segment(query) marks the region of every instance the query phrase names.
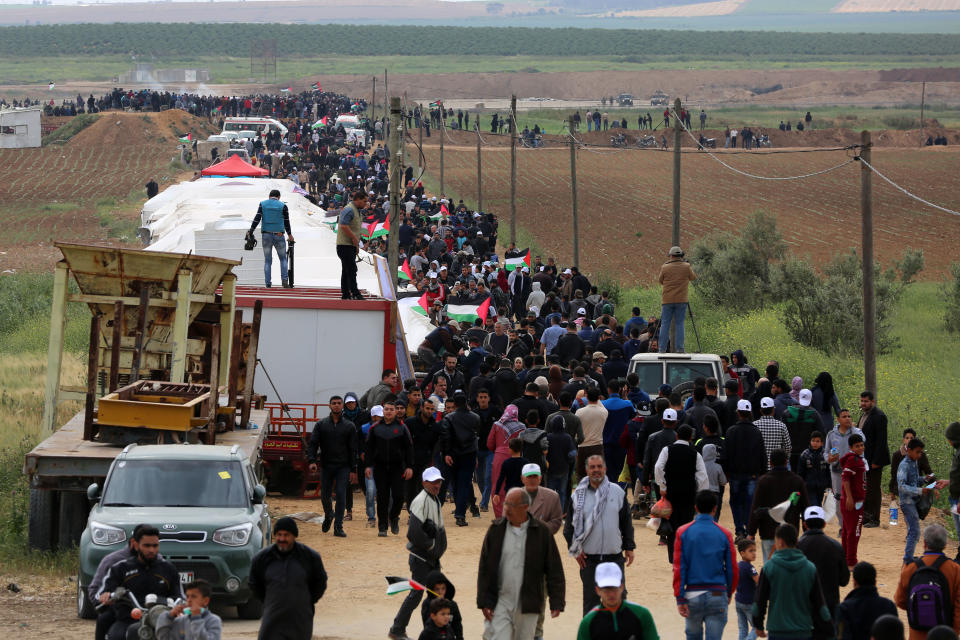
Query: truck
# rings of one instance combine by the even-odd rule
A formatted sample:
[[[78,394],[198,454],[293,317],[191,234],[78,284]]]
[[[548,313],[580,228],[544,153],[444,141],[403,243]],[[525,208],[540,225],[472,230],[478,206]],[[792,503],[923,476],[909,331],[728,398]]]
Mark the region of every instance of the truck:
[[[725,400],[723,385],[725,380],[722,362],[717,354],[683,353],[639,353],[632,357],[628,366],[628,372],[637,374],[640,380],[639,385],[651,398],[657,397],[661,385],[669,384],[674,392],[678,392],[684,401],[693,392],[694,380],[699,377],[708,378],[712,377],[717,379],[720,386],[718,398]]]
[[[223,132],[238,132],[248,130],[256,131],[260,135],[265,135],[270,132],[279,131],[281,135],[285,137],[289,129],[276,119],[263,117],[228,117],[224,119]]]

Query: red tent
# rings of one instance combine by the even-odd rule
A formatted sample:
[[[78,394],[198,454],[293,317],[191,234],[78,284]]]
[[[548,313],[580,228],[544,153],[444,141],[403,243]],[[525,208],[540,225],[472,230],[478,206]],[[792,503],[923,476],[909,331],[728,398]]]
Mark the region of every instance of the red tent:
[[[260,177],[269,175],[269,171],[252,165],[247,162],[236,154],[221,162],[213,165],[201,171],[201,175],[208,176],[249,177]]]

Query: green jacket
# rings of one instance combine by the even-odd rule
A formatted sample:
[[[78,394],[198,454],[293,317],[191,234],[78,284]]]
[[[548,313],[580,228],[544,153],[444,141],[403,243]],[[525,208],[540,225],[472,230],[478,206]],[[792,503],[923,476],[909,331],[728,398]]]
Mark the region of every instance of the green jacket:
[[[830,620],[830,613],[826,606],[816,568],[798,548],[787,548],[776,551],[771,559],[765,563],[760,574],[752,615],[755,628],[759,630],[766,629],[769,634],[781,637],[810,638],[814,625],[813,615],[817,615],[825,622]],[[765,628],[764,622],[769,603],[769,613]]]

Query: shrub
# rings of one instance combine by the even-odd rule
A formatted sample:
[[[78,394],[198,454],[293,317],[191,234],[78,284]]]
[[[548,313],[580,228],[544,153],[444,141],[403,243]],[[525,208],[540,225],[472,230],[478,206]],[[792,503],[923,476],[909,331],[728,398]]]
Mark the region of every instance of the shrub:
[[[908,116],[886,116],[882,118],[882,123],[890,129],[903,130],[920,129],[919,119]]]
[[[943,317],[945,327],[949,332],[956,333],[960,333],[960,263],[952,263],[950,269],[952,279],[945,282],[943,286],[941,294],[946,304]]]

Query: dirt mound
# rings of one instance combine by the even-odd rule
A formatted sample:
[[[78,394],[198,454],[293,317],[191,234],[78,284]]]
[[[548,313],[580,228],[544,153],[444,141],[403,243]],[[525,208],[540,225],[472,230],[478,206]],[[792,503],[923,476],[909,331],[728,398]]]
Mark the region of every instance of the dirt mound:
[[[879,79],[886,82],[960,82],[960,69],[956,68],[940,68],[896,69],[884,70],[878,71]]]
[[[164,146],[171,141],[175,144],[178,137],[191,133],[196,137],[205,133],[212,133],[215,128],[203,119],[195,117],[181,110],[170,110],[158,113],[143,113],[145,114],[109,112],[102,114],[98,121],[77,134],[67,145],[81,145],[87,148],[106,147],[117,148],[123,146],[149,147]]]

